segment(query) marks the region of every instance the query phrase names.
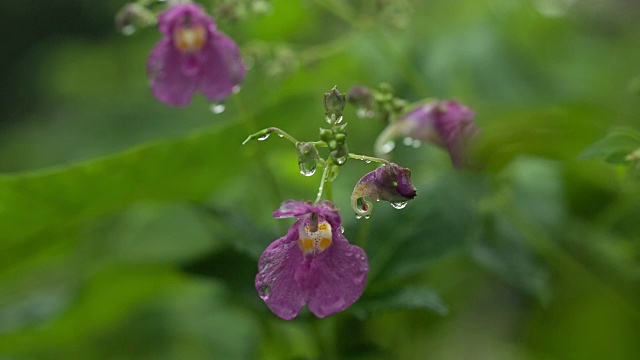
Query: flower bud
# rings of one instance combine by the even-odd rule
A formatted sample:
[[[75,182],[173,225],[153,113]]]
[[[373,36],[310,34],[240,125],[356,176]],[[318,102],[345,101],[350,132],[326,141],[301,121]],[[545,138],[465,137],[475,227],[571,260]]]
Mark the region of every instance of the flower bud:
[[[467,150],[469,143],[479,132],[474,120],[475,115],[473,111],[456,101],[433,101],[415,107],[408,111],[395,122],[389,125],[379,136],[375,144],[375,150],[378,156],[383,156],[387,154],[393,149],[394,139],[400,137],[413,141],[428,142],[446,149],[449,153],[454,167],[459,168],[467,165]]]
[[[346,144],[342,144],[335,150],[330,152],[330,156],[333,162],[337,165],[341,166],[345,164],[347,160],[349,155],[348,148]]]
[[[416,190],[410,181],[411,173],[409,169],[400,167],[393,162],[388,165],[382,165],[375,170],[368,173],[359,180],[354,189],[351,196],[351,204],[357,216],[367,216],[372,212],[373,208],[372,203],[365,198],[369,198],[376,201],[381,200],[390,202],[395,208],[400,209],[404,207],[409,200],[413,199],[416,195]]]
[[[337,90],[337,86],[335,86],[329,93],[325,93],[323,100],[325,111],[325,117],[328,123],[340,123],[342,120],[342,113],[344,108],[346,104],[346,99],[345,95],[341,93]]]
[[[130,35],[134,33],[137,28],[151,25],[156,22],[154,14],[142,5],[135,3],[127,3],[119,10],[115,17],[115,26],[118,31],[125,35]]]

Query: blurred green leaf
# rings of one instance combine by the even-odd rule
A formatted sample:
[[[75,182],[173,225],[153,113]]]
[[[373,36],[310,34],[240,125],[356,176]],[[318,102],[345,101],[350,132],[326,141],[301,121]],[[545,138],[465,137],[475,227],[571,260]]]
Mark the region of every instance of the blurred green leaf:
[[[10,256],[10,249],[20,246],[30,239],[45,236],[49,230],[77,224],[119,210],[136,201],[202,200],[217,187],[222,185],[240,171],[246,164],[241,151],[220,153],[221,149],[238,149],[244,134],[239,125],[232,125],[174,140],[143,145],[121,153],[61,168],[21,174],[0,176],[0,226],[3,230],[1,247],[4,256]]]
[[[413,287],[407,286],[385,292],[381,295],[367,297],[366,295],[355,304],[353,309],[356,313],[369,314],[376,313],[380,311],[407,310],[428,310],[445,316],[449,311],[437,293],[433,289],[422,287]]]
[[[581,159],[601,158],[610,163],[615,164],[624,163],[630,160],[626,157],[634,151],[640,150],[640,133],[632,128],[615,130],[608,134],[603,138],[583,151],[580,155]]]

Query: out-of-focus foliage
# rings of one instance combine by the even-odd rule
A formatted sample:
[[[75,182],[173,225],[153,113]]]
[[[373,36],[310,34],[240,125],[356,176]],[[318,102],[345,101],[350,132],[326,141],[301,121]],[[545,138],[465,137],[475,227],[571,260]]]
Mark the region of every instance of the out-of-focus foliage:
[[[160,35],[155,28],[141,29],[128,38],[114,31],[112,18],[125,1],[59,1],[51,2],[5,1],[0,16],[6,41],[0,56],[0,121],[0,359],[293,359],[297,358],[438,359],[635,359],[640,357],[640,132],[640,6],[632,1],[507,0],[359,1],[323,0],[223,1],[203,2],[217,18],[220,29],[237,41],[251,69],[240,93],[228,99],[224,113],[214,115],[200,96],[186,109],[168,108],[151,97],[145,73],[145,58]],[[320,176],[301,177],[294,146],[275,137],[241,146],[247,135],[267,126],[279,126],[301,140],[314,140],[323,121],[322,94],[336,85],[343,91],[356,84],[372,86],[388,82],[399,96],[415,102],[427,97],[456,98],[475,111],[482,133],[474,148],[476,169],[453,171],[446,153],[432,146],[396,148],[393,161],[411,169],[418,196],[402,211],[378,202],[372,219],[355,220],[348,203],[353,184],[374,166],[350,159],[333,185],[334,200],[341,209],[347,239],[368,251],[371,269],[365,294],[350,310],[319,320],[305,311],[291,323],[273,316],[253,289],[257,258],[268,244],[283,234],[290,221],[270,218],[281,200],[314,198]],[[371,155],[373,141],[386,124],[376,119],[358,119],[354,107],[347,106],[344,115],[349,124],[349,151]]]

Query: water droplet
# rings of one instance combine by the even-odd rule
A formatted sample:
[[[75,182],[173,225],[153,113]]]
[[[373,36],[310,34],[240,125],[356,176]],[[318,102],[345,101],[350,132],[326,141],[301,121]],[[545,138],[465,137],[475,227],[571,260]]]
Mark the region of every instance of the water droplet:
[[[128,24],[121,28],[121,33],[126,36],[130,36],[136,32],[137,28],[132,24]]]
[[[402,209],[406,206],[408,202],[406,201],[401,201],[399,202],[391,202],[391,204],[394,208],[398,209]]]
[[[413,144],[414,140],[413,138],[409,137],[405,137],[403,140],[403,144],[406,146],[411,146]]]
[[[391,152],[395,147],[395,141],[391,140],[382,145],[381,150],[382,153],[387,154]]]
[[[263,141],[269,138],[270,134],[271,133],[267,133],[257,138],[258,141]]]
[[[340,225],[339,230],[341,233],[344,233],[344,228],[345,227],[341,226]]]
[[[279,136],[277,137],[283,138],[284,136],[284,135],[280,133],[276,134]]]
[[[210,105],[210,111],[215,114],[220,114],[225,111],[225,105],[221,103],[214,103]]]
[[[313,176],[316,170],[316,162],[312,162],[304,163],[306,162],[301,162],[300,164],[299,162],[300,173],[305,176]]]
[[[371,163],[371,160],[365,160],[365,164],[366,162],[367,164]]]
[[[356,116],[362,119],[363,118],[373,118],[375,114],[376,113],[372,110],[364,108],[360,108],[356,109]]]
[[[361,216],[356,214],[356,216],[355,214],[356,219],[360,219],[363,217]]]
[[[232,89],[232,93],[235,94],[239,93],[241,90],[241,86],[239,85],[234,85]]]
[[[364,215],[364,219],[369,219],[370,217],[370,215],[366,215],[365,217]]]
[[[343,156],[343,157],[336,158],[336,162],[338,165],[342,165],[346,162],[347,158],[347,156]]]
[[[416,139],[416,140],[413,141],[411,145],[414,148],[418,148],[422,145],[421,141]]]
[[[343,118],[343,116],[341,116],[337,118],[335,122],[336,124],[340,124],[342,122]]]

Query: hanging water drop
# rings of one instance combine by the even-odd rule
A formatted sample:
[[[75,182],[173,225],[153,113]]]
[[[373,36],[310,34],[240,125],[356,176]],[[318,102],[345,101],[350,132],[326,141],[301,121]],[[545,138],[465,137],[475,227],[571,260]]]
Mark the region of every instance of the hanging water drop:
[[[339,116],[335,121],[335,124],[340,124],[342,122],[343,118],[343,116]]]
[[[370,217],[370,215],[366,215],[365,217],[364,215],[364,219],[369,219]]]
[[[356,215],[358,214],[355,215],[356,219],[360,219],[363,217],[360,215]]]
[[[214,103],[210,105],[210,111],[215,114],[220,114],[225,111],[225,105],[221,103]]]
[[[395,141],[391,140],[382,145],[381,149],[380,149],[382,153],[387,154],[391,152],[395,147]]]
[[[269,138],[270,134],[271,133],[267,133],[257,138],[258,141],[263,141]]]
[[[234,87],[233,85],[232,92],[234,94],[238,94],[241,90],[241,86],[239,85],[235,85]]]
[[[396,209],[402,209],[406,206],[408,202],[406,201],[402,201],[398,202],[391,202],[391,205]]]
[[[123,35],[128,36],[129,36],[135,33],[137,29],[134,24],[129,24],[122,27],[121,32]]]
[[[277,137],[283,138],[284,136],[284,135],[280,133],[276,134],[279,136]]]
[[[414,140],[413,138],[409,137],[405,137],[403,140],[403,144],[406,146],[411,146],[413,144]]]
[[[366,162],[367,164],[371,163],[371,160],[365,160],[365,164]]]
[[[414,148],[418,148],[422,145],[421,141],[416,139],[416,140],[413,141],[411,145]]]
[[[336,158],[336,162],[338,165],[342,165],[346,162],[347,158],[347,156],[343,156],[343,157]]]
[[[305,176],[313,176],[316,170],[316,162],[312,162],[304,163],[306,162],[301,162],[300,164],[299,162],[300,173]]]

